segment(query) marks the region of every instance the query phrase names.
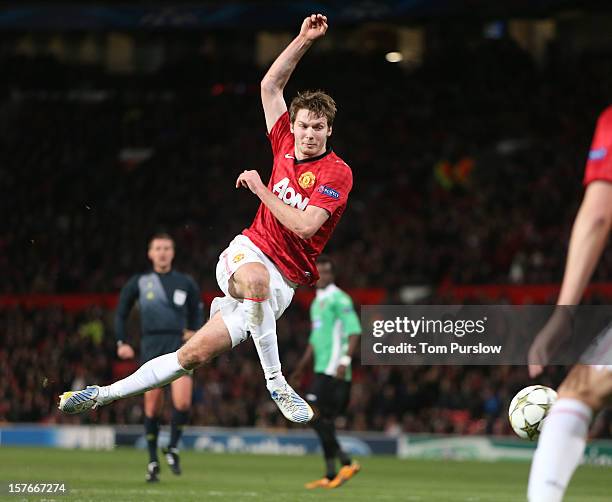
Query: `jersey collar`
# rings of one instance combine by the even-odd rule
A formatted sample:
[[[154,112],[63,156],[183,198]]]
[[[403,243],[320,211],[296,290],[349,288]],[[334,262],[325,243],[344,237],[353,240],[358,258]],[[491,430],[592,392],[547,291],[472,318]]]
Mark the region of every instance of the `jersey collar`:
[[[169,268],[171,269],[167,271],[169,272],[163,272],[165,273],[155,271],[151,266],[150,271],[150,273],[155,274],[159,276],[166,276],[172,273],[173,272],[173,268]]]
[[[339,289],[333,282],[326,287],[321,289],[317,289],[316,292],[316,298],[319,299],[323,299],[329,296]]]
[[[296,158],[294,162],[296,165],[301,164],[318,161],[319,160],[323,158],[333,152],[332,148],[328,146],[325,152],[317,156],[300,160]]]

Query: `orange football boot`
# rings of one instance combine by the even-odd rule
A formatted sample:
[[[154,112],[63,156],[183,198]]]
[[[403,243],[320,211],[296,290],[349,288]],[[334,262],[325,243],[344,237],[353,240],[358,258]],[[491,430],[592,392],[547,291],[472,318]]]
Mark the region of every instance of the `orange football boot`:
[[[322,488],[327,488],[331,482],[327,477],[323,477],[323,478],[315,480],[305,484],[305,488],[309,489]]]
[[[340,486],[349,480],[357,474],[361,469],[360,463],[354,461],[349,465],[343,466],[340,470],[335,478],[327,484],[327,488],[336,488]]]

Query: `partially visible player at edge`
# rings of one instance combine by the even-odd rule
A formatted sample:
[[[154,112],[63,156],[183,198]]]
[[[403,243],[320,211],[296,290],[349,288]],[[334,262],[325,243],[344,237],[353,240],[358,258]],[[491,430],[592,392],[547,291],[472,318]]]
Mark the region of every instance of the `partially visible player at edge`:
[[[612,345],[608,343],[607,350],[597,350],[587,362],[591,365],[577,364],[569,373],[558,389],[558,398],[545,421],[531,468],[528,489],[528,502],[558,502],[562,500],[568,484],[584,452],[588,430],[593,414],[612,401]],[[586,187],[585,195],[573,226],[564,276],[557,306],[570,306],[579,304],[589,281],[605,247],[612,225],[612,107],[608,107],[599,117],[586,168],[584,183]],[[563,330],[568,325],[571,308],[559,307],[535,340],[529,352],[530,376],[535,377],[541,373],[543,364],[547,364]],[[612,332],[608,332],[605,337],[610,340]],[[604,343],[596,346],[606,348]]]
[[[267,188],[256,170],[245,171],[237,178],[236,187],[246,187],[262,201],[252,226],[235,238],[221,255],[216,270],[217,282],[226,296],[212,301],[211,318],[180,350],[151,360],[127,378],[104,387],[91,386],[81,391],[64,393],[60,398],[59,408],[66,413],[76,413],[164,385],[237,345],[251,335],[258,353],[270,395],[286,418],[294,422],[307,423],[314,415],[312,408],[290,387],[282,373],[277,344],[276,321],[290,304],[296,287],[301,284],[315,284],[318,278],[315,262],[344,211],[352,184],[352,173],[348,165],[327,147],[327,138],[331,135],[336,109],[334,100],[323,92],[305,92],[295,97],[288,111],[282,92],[298,62],[315,40],[325,35],[328,27],[326,16],[314,13],[303,21],[299,34],[277,58],[261,81],[261,95],[267,129],[274,156],[273,170]]]
[[[320,277],[316,285],[317,289],[316,296],[310,307],[311,329],[308,346],[292,375],[291,380],[297,382],[306,368],[314,360],[314,379],[305,398],[319,409],[319,417],[311,422],[311,426],[317,433],[322,446],[326,472],[324,476],[305,485],[307,489],[322,488],[336,488],[343,484],[361,470],[358,462],[352,462],[348,454],[343,451],[336,435],[335,418],[345,412],[350,399],[352,372],[351,362],[359,344],[361,329],[361,325],[350,296],[334,284],[334,265],[329,257],[322,255],[317,260],[317,267]],[[336,470],[336,460],[340,460],[341,468]]]

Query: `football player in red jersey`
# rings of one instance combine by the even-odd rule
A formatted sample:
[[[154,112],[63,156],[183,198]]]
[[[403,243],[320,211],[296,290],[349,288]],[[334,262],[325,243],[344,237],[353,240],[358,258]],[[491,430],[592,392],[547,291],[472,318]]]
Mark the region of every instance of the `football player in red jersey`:
[[[589,350],[586,359],[572,369],[558,389],[558,398],[545,421],[531,468],[528,490],[528,502],[556,502],[561,501],[571,477],[583,455],[588,430],[593,414],[612,401],[612,331],[608,330]],[[529,372],[531,377],[537,377],[550,359],[550,354],[561,344],[563,335],[569,332],[568,327],[571,323],[571,306],[579,304],[588,283],[603,251],[612,227],[612,106],[608,108],[600,115],[589,155],[584,180],[586,191],[573,227],[563,281],[556,311],[534,341],[529,353]]]
[[[287,419],[301,423],[309,422],[314,414],[309,404],[293,390],[282,374],[277,344],[276,321],[290,304],[296,287],[301,284],[313,285],[318,278],[315,260],[322,251],[344,211],[352,184],[352,173],[348,165],[327,146],[327,139],[331,135],[336,109],[335,101],[322,91],[300,93],[292,102],[288,110],[283,95],[283,89],[300,59],[314,42],[325,35],[328,27],[327,18],[319,13],[303,20],[299,34],[277,58],[261,81],[261,95],[267,129],[274,157],[272,174],[266,187],[257,171],[247,169],[236,179],[236,187],[249,189],[261,202],[253,223],[231,242],[229,246],[220,256],[216,271],[217,281],[225,296],[214,300],[211,306],[211,319],[178,351],[153,359],[127,378],[104,387],[92,386],[81,391],[64,393],[60,399],[60,409],[68,413],[76,413],[163,385],[205,363],[217,355],[230,349],[251,336],[256,346],[270,395]]]

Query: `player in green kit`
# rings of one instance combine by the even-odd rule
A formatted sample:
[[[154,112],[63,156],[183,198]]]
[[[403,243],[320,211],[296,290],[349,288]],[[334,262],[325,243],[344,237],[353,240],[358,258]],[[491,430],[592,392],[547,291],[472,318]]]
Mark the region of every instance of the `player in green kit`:
[[[334,284],[333,262],[322,254],[317,260],[317,269],[320,277],[316,284],[317,294],[310,308],[310,315],[312,324],[308,347],[292,376],[293,381],[298,381],[304,371],[314,357],[314,380],[305,398],[320,411],[319,418],[310,423],[320,438],[325,460],[326,472],[324,477],[306,484],[306,488],[336,488],[354,476],[360,469],[359,463],[351,461],[350,457],[342,450],[337,439],[334,420],[345,411],[350,399],[351,373],[351,361],[359,343],[361,326],[350,296]],[[336,472],[336,458],[343,466]]]

